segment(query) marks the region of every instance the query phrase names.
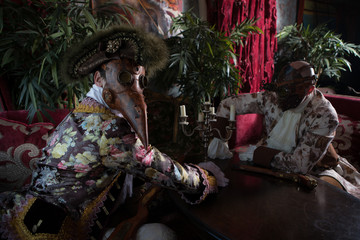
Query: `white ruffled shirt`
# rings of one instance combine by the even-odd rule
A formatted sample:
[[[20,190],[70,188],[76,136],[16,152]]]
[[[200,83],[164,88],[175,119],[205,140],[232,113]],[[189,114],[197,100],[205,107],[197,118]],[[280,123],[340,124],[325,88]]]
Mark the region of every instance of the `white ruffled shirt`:
[[[98,86],[95,84],[93,84],[92,87],[86,95],[86,96],[94,99],[98,102],[105,106],[106,108],[110,109],[104,100],[102,96],[103,88]]]
[[[315,94],[313,90],[313,92],[306,96],[304,98],[300,104],[296,108],[290,109],[284,112],[282,116],[269,134],[269,138],[267,140],[267,146],[271,148],[276,149],[288,153],[296,146],[296,133],[298,132],[300,120],[303,112],[305,108],[311,100]]]
[[[105,106],[106,108],[110,109],[112,113],[119,117],[123,117],[123,116],[119,111],[112,109],[107,105],[102,96],[103,88],[98,86],[95,84],[93,84],[92,87],[86,95],[86,96],[94,99],[98,102]]]

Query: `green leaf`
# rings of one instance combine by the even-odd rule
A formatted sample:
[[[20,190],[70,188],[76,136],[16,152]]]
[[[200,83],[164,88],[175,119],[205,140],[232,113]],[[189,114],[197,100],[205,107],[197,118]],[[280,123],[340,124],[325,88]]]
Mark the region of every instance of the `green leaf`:
[[[26,75],[22,80],[20,85],[20,89],[22,89],[20,95],[19,99],[19,103],[20,105],[23,101],[24,97],[28,94],[26,85],[27,81]]]
[[[29,95],[32,103],[35,109],[37,109],[37,101],[35,95],[34,89],[32,84],[30,83],[32,82],[29,82],[28,87]]]
[[[31,30],[18,30],[20,31],[16,31],[15,33],[20,34],[34,34],[38,35],[39,33],[37,31]]]
[[[39,73],[38,82],[38,84],[40,84],[42,76],[44,66],[46,59],[46,57],[45,57],[42,62]]]
[[[40,44],[41,39],[39,37],[35,39],[32,46],[31,50],[32,54],[34,54]]]
[[[51,69],[52,77],[54,81],[57,88],[59,88],[58,76],[57,71],[57,67],[55,62],[51,65]]]
[[[342,64],[346,66],[349,70],[350,71],[352,71],[351,67],[351,63],[347,60],[345,58],[341,58],[340,61]]]
[[[2,33],[4,23],[3,18],[3,8],[0,8],[0,33]]]
[[[214,57],[214,55],[210,44],[208,43],[210,42],[206,42],[207,45],[212,56]]]
[[[14,43],[14,39],[8,38],[1,38],[0,41],[0,47],[6,47],[6,45],[11,45],[9,44]],[[10,46],[6,48],[12,47]]]
[[[84,14],[84,15],[91,27],[94,31],[97,30],[96,22],[92,14],[84,8],[82,11]]]
[[[326,67],[329,68],[330,67],[330,63],[328,59],[326,58],[324,58],[325,64],[326,62]]]
[[[1,67],[3,67],[8,63],[9,63],[15,59],[13,58],[12,54],[14,50],[14,49],[11,48],[7,50],[4,55],[2,59]]]
[[[32,83],[34,89],[36,89],[39,93],[43,95],[43,97],[48,98],[49,98],[48,94],[47,94],[45,89],[38,85],[37,82],[33,80],[31,83]]]
[[[59,37],[64,35],[64,32],[60,31],[55,33],[54,33],[49,36],[50,38],[55,39]]]

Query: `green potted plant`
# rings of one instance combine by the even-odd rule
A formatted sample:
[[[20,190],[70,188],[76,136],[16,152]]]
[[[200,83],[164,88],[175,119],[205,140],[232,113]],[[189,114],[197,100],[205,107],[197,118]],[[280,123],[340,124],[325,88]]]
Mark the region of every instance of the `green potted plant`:
[[[184,98],[190,99],[192,104],[198,106],[203,99],[208,97],[213,98],[217,97],[221,98],[231,94],[237,93],[242,83],[239,67],[237,65],[237,56],[234,49],[239,45],[246,45],[246,37],[251,34],[258,34],[262,33],[261,29],[255,25],[256,20],[250,19],[236,25],[230,34],[226,34],[217,30],[207,22],[200,19],[191,10],[173,19],[171,30],[174,36],[167,39],[170,52],[170,59],[168,68],[159,74],[157,81],[153,81],[158,84],[156,87],[165,90],[170,88],[176,86],[180,95]]]
[[[203,151],[198,134],[194,134],[191,138],[184,136],[178,126],[178,114],[180,104],[186,104],[187,113],[189,117],[190,126],[195,127],[194,123],[197,118],[200,104],[204,99],[219,100],[225,97],[229,94],[236,94],[242,85],[242,81],[240,73],[240,69],[237,64],[237,57],[235,50],[237,46],[246,44],[246,37],[251,34],[258,34],[262,33],[261,29],[255,25],[256,20],[250,19],[236,25],[232,32],[228,35],[217,30],[215,26],[210,26],[208,22],[200,19],[190,10],[172,19],[171,33],[174,35],[166,40],[170,54],[168,67],[158,73],[150,83],[150,89],[154,91],[164,93],[156,98],[163,101],[169,98],[167,107],[159,107],[158,105],[148,104],[150,111],[155,108],[157,114],[149,117],[149,127],[158,129],[154,133],[165,136],[173,136],[177,146],[173,146],[171,141],[163,141],[163,137],[152,134],[149,136],[160,142],[166,142],[162,145],[156,145],[169,155],[176,158],[176,152],[180,152],[180,155],[194,154]],[[174,122],[173,127],[169,127],[169,122]],[[163,95],[169,94],[170,88],[172,97]],[[148,101],[153,96],[148,96]],[[173,104],[173,109],[168,106]],[[156,116],[156,121],[151,118]],[[158,104],[159,101],[154,101]]]
[[[360,46],[352,43],[347,43],[342,40],[340,35],[328,29],[326,25],[319,25],[312,29],[309,26],[305,28],[302,24],[300,25],[295,24],[293,25],[286,26],[277,34],[278,44],[278,50],[275,55],[275,74],[280,70],[283,65],[291,61],[302,60],[306,61],[313,65],[318,76],[320,85],[327,79],[332,79],[337,82],[340,81],[342,71],[351,71],[351,62],[347,59],[351,56],[360,58]]]
[[[1,77],[10,82],[12,87],[13,101],[17,109],[29,109],[29,121],[31,122],[36,113],[41,121],[41,113],[49,118],[45,109],[52,109],[64,106],[73,109],[75,100],[87,92],[91,83],[87,78],[82,82],[65,85],[59,78],[59,62],[63,53],[71,44],[81,40],[90,33],[116,23],[129,22],[123,14],[133,10],[128,5],[106,4],[96,9],[92,8],[89,0],[81,1],[65,1],[45,0],[21,1],[3,0],[0,9],[0,57]]]

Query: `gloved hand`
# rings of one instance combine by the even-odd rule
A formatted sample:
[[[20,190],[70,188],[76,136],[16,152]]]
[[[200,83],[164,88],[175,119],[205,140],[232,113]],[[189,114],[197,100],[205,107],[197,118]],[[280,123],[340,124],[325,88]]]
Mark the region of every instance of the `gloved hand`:
[[[253,161],[253,156],[254,152],[257,147],[256,145],[251,145],[243,147],[244,151],[239,152],[238,156],[239,156],[240,161],[251,161],[249,162]]]
[[[218,138],[213,138],[213,139],[210,143],[208,149],[208,157],[212,159],[217,159],[215,158],[222,159],[227,159],[232,158],[233,154],[229,149],[228,144],[225,142]]]
[[[210,173],[216,178],[217,186],[224,187],[228,185],[229,179],[225,177],[225,175],[218,166],[214,163],[210,161],[206,161],[208,162],[202,162],[198,164],[198,166],[206,170]]]

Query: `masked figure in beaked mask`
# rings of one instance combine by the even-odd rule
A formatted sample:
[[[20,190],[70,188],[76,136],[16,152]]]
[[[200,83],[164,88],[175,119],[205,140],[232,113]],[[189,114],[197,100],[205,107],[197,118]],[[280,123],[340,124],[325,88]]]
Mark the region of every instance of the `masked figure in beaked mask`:
[[[265,91],[248,94],[243,94],[225,99],[221,102],[217,112],[218,117],[228,117],[230,106],[235,105],[236,114],[258,113],[264,115],[265,136],[255,145],[250,145],[246,151],[239,154],[240,161],[251,161],[257,165],[287,172],[316,175],[337,186],[344,189],[355,196],[360,197],[360,176],[354,167],[349,164],[347,160],[337,155],[331,144],[338,122],[337,113],[330,103],[316,87],[316,76],[313,68],[309,63],[302,61],[297,61],[284,66],[276,79],[272,83],[267,83],[262,86]],[[209,147],[224,144],[219,139],[215,139],[216,144],[211,143]]]
[[[34,172],[31,186],[22,194],[8,193],[7,197],[2,196],[2,216],[0,229],[4,238],[15,239],[85,239],[98,238],[92,228],[105,224],[99,220],[100,211],[107,201],[113,201],[115,206],[121,204],[131,193],[133,177],[158,184],[179,191],[189,203],[199,203],[210,193],[215,192],[217,188],[217,179],[208,171],[196,165],[181,165],[149,145],[148,141],[146,105],[144,101],[143,90],[147,83],[147,78],[152,76],[155,71],[165,66],[167,59],[167,51],[163,40],[153,35],[129,26],[119,26],[99,32],[67,51],[62,69],[63,80],[77,81],[92,73],[94,80],[94,85],[79,105],[63,121],[49,139],[48,144],[43,150],[45,155],[38,163],[38,170]],[[119,190],[119,195],[107,193],[116,179]],[[105,210],[111,213],[116,209]]]

